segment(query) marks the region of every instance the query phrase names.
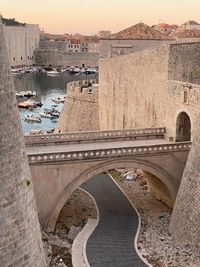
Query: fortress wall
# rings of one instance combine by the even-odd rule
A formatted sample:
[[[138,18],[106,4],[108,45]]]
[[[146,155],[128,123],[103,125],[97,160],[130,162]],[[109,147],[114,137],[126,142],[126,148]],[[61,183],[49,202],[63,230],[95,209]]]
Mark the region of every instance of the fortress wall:
[[[196,127],[195,126],[199,119],[200,113],[199,105],[200,93],[200,85],[174,80],[169,80],[169,78],[179,78],[180,73],[186,72],[189,73],[196,68],[198,62],[194,59],[194,66],[189,60],[193,58],[200,52],[200,43],[191,44],[191,47],[187,44],[164,46],[116,58],[100,60],[100,70],[99,81],[100,85],[99,96],[99,105],[100,129],[104,130],[109,129],[114,129],[152,127],[166,126],[168,136],[175,140],[176,132],[176,123],[179,113],[184,111],[189,115],[191,122],[192,137],[194,136]],[[186,62],[176,69],[175,61],[171,58],[175,52],[179,61]],[[184,53],[187,53],[187,46],[191,55],[184,58]],[[198,81],[198,77],[197,68],[196,72],[195,81]],[[180,55],[178,48],[180,46]],[[189,62],[187,65],[187,59]]]
[[[62,51],[56,50],[50,50],[38,49],[40,50],[36,50],[34,56],[36,66],[37,65],[42,65],[49,66],[50,64],[54,66],[60,66],[64,67],[69,66],[82,66],[82,65],[94,67],[99,65],[99,54],[97,53],[70,53]]]
[[[193,83],[196,84],[200,84],[200,76],[199,72],[200,66],[200,43],[196,42],[197,43],[187,43],[170,45],[169,49],[170,53],[169,68],[169,79],[171,80],[175,80]]]
[[[124,52],[131,53],[136,52],[155,47],[168,44],[173,43],[176,41],[174,40],[129,40],[111,39],[104,39],[100,40],[100,56],[101,58],[105,58],[111,56],[115,56],[117,51],[119,50],[123,50]],[[125,47],[128,46],[130,47]]]
[[[172,216],[170,223],[170,232],[174,238],[187,244],[191,244],[196,246],[196,250],[200,252],[200,233],[199,229],[200,221],[200,149],[199,126],[199,122],[196,126],[198,129],[198,133],[195,137],[193,141],[181,182],[176,200],[175,206],[173,211]]]
[[[184,82],[176,81],[171,81],[168,81],[168,98],[167,113],[167,117],[165,118],[165,122],[168,134],[168,136],[172,136],[175,141],[176,131],[176,123],[178,115],[182,112],[186,112],[189,116],[191,121],[191,137],[193,138],[195,135],[197,130],[196,125],[198,125],[200,116],[199,102],[200,98],[200,85],[197,85]]]
[[[64,106],[60,117],[55,131],[56,133],[60,132],[79,131],[84,131],[97,130],[99,129],[98,106],[98,90],[94,88],[91,92],[88,88],[88,81],[77,81],[68,84],[67,89],[67,94]],[[90,80],[90,83],[96,83],[96,80]]]
[[[139,128],[165,126],[165,121],[162,119],[166,117],[167,94],[166,85],[167,81],[168,53],[167,47],[163,46],[151,50],[147,50],[111,59],[106,59],[100,60],[100,67],[99,82],[100,86],[99,93],[99,107],[100,129],[105,130],[129,128]]]
[[[34,62],[33,57],[34,51],[39,45],[40,30],[38,25],[31,24],[27,24],[24,26],[4,26],[4,29],[7,47],[8,48],[10,61],[12,66],[23,65],[32,65]]]
[[[45,267],[46,265],[43,249],[39,224],[37,215],[37,211],[34,196],[32,179],[26,153],[18,108],[15,93],[13,81],[11,77],[10,68],[4,35],[2,22],[0,17],[0,105],[0,164],[0,176],[1,180],[0,195],[0,238],[0,260],[1,258],[0,266],[6,267],[10,266],[20,267],[24,266],[31,267]]]

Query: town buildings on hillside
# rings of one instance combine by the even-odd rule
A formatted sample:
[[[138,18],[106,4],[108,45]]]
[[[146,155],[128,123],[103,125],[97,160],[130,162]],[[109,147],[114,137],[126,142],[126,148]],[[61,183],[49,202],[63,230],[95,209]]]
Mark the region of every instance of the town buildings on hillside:
[[[48,49],[61,50],[65,52],[73,52],[71,53],[78,52],[95,53],[99,53],[99,37],[95,35],[93,36],[84,36],[77,33],[73,35],[72,34],[68,34],[66,33],[62,35],[48,34],[43,33],[40,43],[40,49]]]

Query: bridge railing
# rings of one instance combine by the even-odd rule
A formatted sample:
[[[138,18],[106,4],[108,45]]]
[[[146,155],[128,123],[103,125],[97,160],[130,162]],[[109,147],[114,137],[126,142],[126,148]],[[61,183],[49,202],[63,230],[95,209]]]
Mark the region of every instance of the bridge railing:
[[[46,163],[67,162],[69,161],[86,160],[107,159],[117,157],[134,156],[156,154],[164,154],[168,153],[175,152],[189,151],[191,147],[191,142],[183,142],[181,143],[171,143],[155,145],[137,146],[128,147],[114,148],[110,148],[106,149],[106,148],[99,149],[85,150],[65,152],[48,153],[34,154],[28,154],[29,163],[31,164]]]
[[[98,142],[107,140],[111,141],[114,140],[114,141],[122,139],[124,140],[133,139],[143,139],[164,138],[165,132],[166,134],[166,130],[163,126],[159,128],[155,128],[135,129],[115,130],[105,131],[92,131],[64,133],[53,134],[35,135],[25,136],[25,144],[28,146],[36,145],[36,144],[40,145],[60,143],[71,143],[90,142],[94,142],[94,141]]]

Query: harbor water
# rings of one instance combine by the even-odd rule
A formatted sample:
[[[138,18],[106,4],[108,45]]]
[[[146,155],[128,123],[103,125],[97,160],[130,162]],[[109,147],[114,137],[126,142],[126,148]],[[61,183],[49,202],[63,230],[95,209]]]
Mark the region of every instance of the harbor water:
[[[44,112],[46,108],[50,109],[54,108],[62,112],[63,103],[56,103],[51,100],[54,98],[60,97],[63,98],[66,94],[67,83],[73,81],[78,80],[93,79],[98,77],[95,75],[71,75],[67,73],[64,73],[57,76],[49,76],[44,73],[28,73],[15,77],[13,77],[14,81],[15,89],[17,92],[24,91],[34,91],[38,93],[37,97],[32,97],[29,99],[36,101],[40,101],[44,104],[42,107],[38,107],[31,110],[19,108],[21,120],[23,132],[27,134],[34,129],[46,130],[46,131],[54,129],[56,126],[56,120],[52,120],[48,118],[41,118],[41,122],[30,122],[25,120],[23,116],[32,114],[35,116],[40,116],[40,113]],[[20,98],[22,97],[16,99],[19,102],[27,100],[27,98]]]

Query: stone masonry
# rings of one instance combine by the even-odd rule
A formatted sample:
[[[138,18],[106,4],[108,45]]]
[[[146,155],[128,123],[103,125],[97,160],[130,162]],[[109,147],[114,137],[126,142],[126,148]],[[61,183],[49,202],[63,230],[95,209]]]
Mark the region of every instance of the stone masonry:
[[[200,223],[200,138],[198,134],[193,140],[192,148],[191,149],[186,165],[183,175],[181,183],[177,197],[170,224],[170,231],[173,236],[187,244],[188,243],[192,243],[198,247],[200,243],[200,233],[199,229]]]
[[[30,171],[24,146],[23,137],[13,84],[10,73],[10,67],[8,63],[8,54],[7,54],[5,41],[2,22],[0,20],[0,108],[0,125],[1,129],[0,134],[0,175],[1,179],[0,196],[0,265],[4,267],[20,267],[24,266],[29,267],[42,267],[46,266],[37,214]]]
[[[170,140],[176,140],[177,124],[177,118],[181,112],[187,113],[191,122],[191,136],[195,136],[196,126],[199,120],[200,112],[199,106],[200,92],[200,76],[198,72],[200,67],[200,43],[190,43],[186,44],[173,44],[145,50],[141,52],[136,52],[129,55],[121,56],[116,58],[100,60],[100,67],[99,82],[100,86],[99,93],[99,118],[101,130],[153,127],[160,127],[165,126]]]
[[[177,133],[183,125],[178,124],[179,114],[186,114],[189,119],[190,123],[187,122],[186,128],[191,126],[191,139],[193,143],[192,147],[184,172],[181,182],[170,225],[170,231],[173,237],[182,242],[198,246],[200,241],[200,233],[199,229],[200,221],[200,200],[199,196],[200,192],[200,141],[198,128],[200,113],[199,105],[200,93],[200,43],[182,43],[178,44],[172,44],[143,51],[111,59],[105,59],[100,61],[99,94],[99,117],[101,130],[134,128],[147,127],[166,127],[170,142],[177,140]]]
[[[36,65],[42,65],[49,66],[50,64],[54,66],[60,66],[64,67],[71,66],[77,66],[81,67],[84,64],[86,66],[94,67],[99,65],[99,53],[77,52],[72,53],[58,50],[44,49],[36,49],[34,55],[34,61]]]
[[[90,81],[91,85],[92,84],[96,83],[96,80],[92,80],[88,81],[86,80],[80,81],[72,82],[67,85],[67,94],[64,106],[59,120],[56,128],[55,132],[84,131],[95,130],[99,130],[98,107],[98,89],[89,89],[88,85]]]

